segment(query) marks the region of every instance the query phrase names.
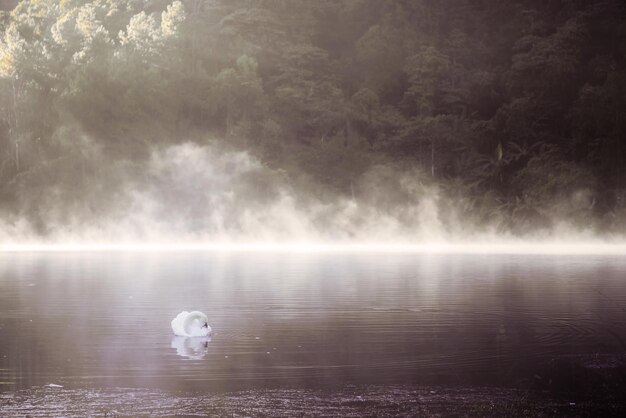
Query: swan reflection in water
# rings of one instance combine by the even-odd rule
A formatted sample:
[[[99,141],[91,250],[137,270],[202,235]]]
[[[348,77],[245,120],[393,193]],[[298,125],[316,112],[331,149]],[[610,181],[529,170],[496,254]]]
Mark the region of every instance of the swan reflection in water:
[[[171,344],[171,348],[176,349],[176,353],[177,355],[188,359],[197,360],[203,359],[208,353],[208,346],[211,339],[209,336],[201,337],[190,337],[176,336],[172,338]]]

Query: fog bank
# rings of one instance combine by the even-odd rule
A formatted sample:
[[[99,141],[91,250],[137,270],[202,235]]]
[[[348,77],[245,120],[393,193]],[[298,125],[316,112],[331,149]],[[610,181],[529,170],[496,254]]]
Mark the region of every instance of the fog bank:
[[[108,248],[115,244],[163,245],[169,243],[192,247],[213,244],[274,243],[361,244],[362,249],[386,243],[414,246],[430,242],[430,248],[445,251],[464,248],[453,246],[471,242],[492,246],[497,242],[574,242],[585,243],[602,241],[594,229],[578,227],[556,220],[551,227],[521,237],[507,230],[501,219],[496,217],[486,222],[473,215],[467,196],[451,195],[444,185],[438,184],[420,170],[400,170],[391,165],[374,165],[354,181],[349,194],[344,194],[309,185],[306,178],[295,178],[283,170],[270,168],[248,152],[225,148],[218,141],[204,144],[186,143],[156,148],[147,159],[132,162],[109,160],[93,175],[83,177],[80,182],[73,178],[61,178],[21,199],[26,203],[21,211],[5,218],[0,225],[0,239],[6,249],[14,245],[91,244]],[[101,161],[107,157],[95,147],[90,152],[94,160]],[[616,235],[610,241],[621,241]]]

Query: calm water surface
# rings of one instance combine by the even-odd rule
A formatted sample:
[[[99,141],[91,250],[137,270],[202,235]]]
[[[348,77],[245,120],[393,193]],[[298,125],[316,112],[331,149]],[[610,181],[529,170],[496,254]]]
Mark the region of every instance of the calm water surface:
[[[352,384],[439,385],[522,387],[538,377],[536,371],[555,358],[578,358],[589,367],[604,367],[600,363],[620,362],[626,349],[626,257],[592,256],[454,255],[379,254],[195,253],[8,253],[0,254],[0,391],[11,391],[54,383],[73,389],[122,387],[212,392],[281,388],[308,389],[342,387]],[[212,340],[173,338],[169,322],[182,309],[199,309],[208,314],[214,333]]]

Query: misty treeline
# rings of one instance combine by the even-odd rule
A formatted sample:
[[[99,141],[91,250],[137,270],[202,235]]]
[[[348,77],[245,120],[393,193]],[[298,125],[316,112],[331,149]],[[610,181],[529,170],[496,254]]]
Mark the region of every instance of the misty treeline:
[[[456,221],[471,218],[473,223],[519,234],[553,227],[558,221],[609,232],[626,230],[626,11],[621,1],[531,0],[143,0],[24,0],[1,16],[0,75],[0,214],[6,219],[30,221],[44,235],[51,197],[62,203],[55,218],[59,223],[86,204],[95,218],[112,199],[126,176],[140,176],[139,186],[150,183],[142,163],[154,158],[155,150],[189,142],[245,151],[300,193],[369,202],[372,207],[420,201],[425,190],[434,193],[443,224],[447,202],[454,202]],[[385,192],[373,203],[372,186]],[[404,187],[411,180],[420,187]],[[205,186],[200,178],[197,193]]]

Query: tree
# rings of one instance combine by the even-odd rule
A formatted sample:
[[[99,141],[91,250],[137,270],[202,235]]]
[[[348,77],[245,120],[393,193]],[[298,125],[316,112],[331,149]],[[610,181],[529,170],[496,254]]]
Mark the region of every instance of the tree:
[[[224,113],[224,123],[226,135],[248,135],[252,132],[251,125],[257,118],[262,109],[263,91],[260,80],[257,74],[258,64],[255,59],[246,55],[242,55],[237,60],[235,68],[229,68],[220,72],[216,79],[216,86],[217,96],[213,99],[217,99],[222,103],[221,107]]]

